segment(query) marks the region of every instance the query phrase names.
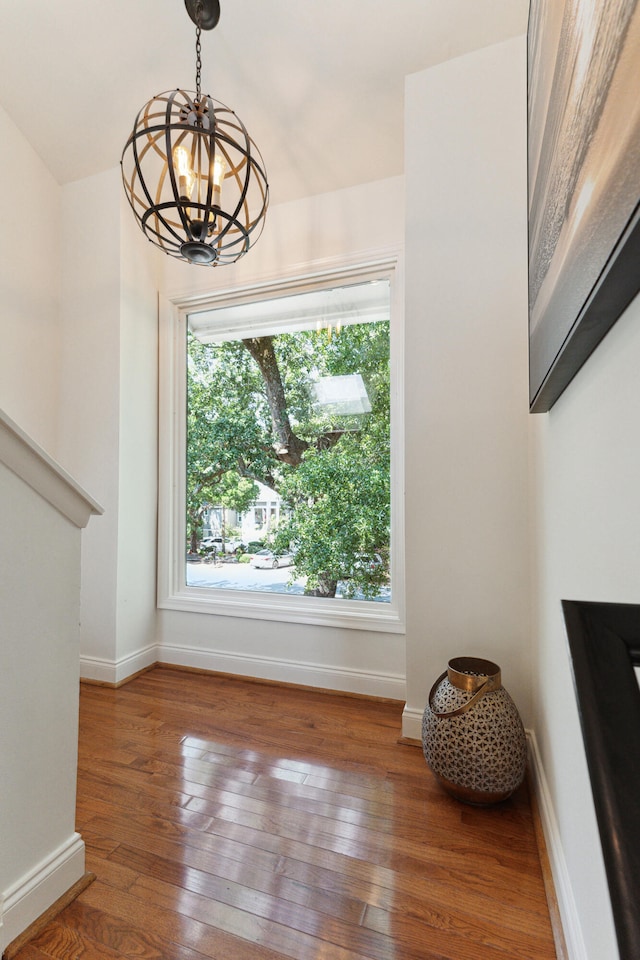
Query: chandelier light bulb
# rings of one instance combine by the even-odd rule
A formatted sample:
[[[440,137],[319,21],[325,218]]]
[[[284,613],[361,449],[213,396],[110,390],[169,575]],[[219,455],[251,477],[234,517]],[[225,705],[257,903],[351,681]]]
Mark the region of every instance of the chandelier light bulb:
[[[184,146],[177,145],[174,149],[172,154],[174,171],[177,175],[178,188],[180,199],[191,200],[196,177],[196,175],[191,165],[191,155]]]
[[[222,155],[216,154],[213,166],[213,205],[220,208],[221,203],[222,185],[226,172],[226,163]]]

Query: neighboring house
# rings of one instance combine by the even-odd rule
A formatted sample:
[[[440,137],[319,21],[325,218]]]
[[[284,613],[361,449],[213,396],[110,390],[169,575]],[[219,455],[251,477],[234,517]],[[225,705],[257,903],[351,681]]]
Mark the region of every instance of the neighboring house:
[[[281,498],[277,492],[259,482],[259,495],[246,511],[239,513],[234,510],[215,505],[206,511],[203,526],[203,537],[221,535],[224,528],[226,536],[233,530],[244,544],[260,540],[268,540],[275,532],[281,517],[284,513]]]

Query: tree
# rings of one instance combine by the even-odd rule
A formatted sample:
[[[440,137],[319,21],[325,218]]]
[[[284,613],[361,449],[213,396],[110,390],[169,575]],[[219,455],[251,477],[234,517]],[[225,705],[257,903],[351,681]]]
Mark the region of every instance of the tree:
[[[348,596],[361,589],[365,596],[374,596],[387,576],[390,521],[389,344],[388,321],[348,325],[332,336],[313,330],[204,345],[190,335],[188,357],[188,440],[187,473],[189,531],[193,540],[204,497],[209,503],[223,476],[260,482],[280,493],[291,514],[278,530],[276,546],[285,549],[295,545],[295,573],[307,576],[307,592],[334,597],[339,580],[345,583]],[[330,377],[348,377],[361,376],[371,407],[367,413],[351,413],[344,406],[318,403],[312,385]],[[372,570],[365,558],[377,552],[386,562]]]
[[[259,398],[263,386],[261,378],[245,349],[236,343],[221,344],[215,351],[190,336],[189,341],[187,378],[188,390],[187,421],[187,536],[191,551],[196,552],[201,538],[203,517],[207,508],[223,503],[236,509],[246,509],[258,493],[255,481],[268,482],[270,476],[270,462],[263,449],[263,431],[260,419],[266,411],[258,408],[251,400]],[[245,481],[254,481],[249,488]],[[234,479],[237,490],[233,494]]]
[[[346,596],[353,596],[359,588],[367,598],[375,596],[387,578],[387,565],[371,566],[370,559],[380,551],[388,558],[390,510],[390,483],[388,461],[368,438],[348,435],[328,450],[310,450],[304,457],[299,469],[289,475],[283,484],[282,495],[291,508],[290,518],[278,531],[278,543],[284,548],[290,542],[296,544],[295,564],[296,574],[307,576],[307,592],[317,596],[334,597],[339,582],[344,581]]]

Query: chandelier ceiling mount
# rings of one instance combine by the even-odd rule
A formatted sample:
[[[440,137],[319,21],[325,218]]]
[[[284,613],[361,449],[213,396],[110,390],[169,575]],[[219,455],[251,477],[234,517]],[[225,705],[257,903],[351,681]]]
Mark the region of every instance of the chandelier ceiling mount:
[[[187,9],[188,13],[194,24],[204,30],[210,30],[215,28],[219,20],[220,14],[220,5],[219,0],[185,0],[185,5]]]

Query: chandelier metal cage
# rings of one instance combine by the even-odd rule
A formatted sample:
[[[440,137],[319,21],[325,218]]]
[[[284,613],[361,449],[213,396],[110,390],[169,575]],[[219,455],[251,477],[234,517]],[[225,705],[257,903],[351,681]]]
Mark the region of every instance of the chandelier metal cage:
[[[196,24],[196,92],[177,89],[162,93],[151,99],[139,112],[122,154],[121,166],[124,189],[135,217],[148,239],[169,255],[192,263],[216,266],[235,262],[246,253],[262,232],[269,200],[269,189],[263,158],[242,122],[230,108],[200,91],[200,30],[214,28],[219,18],[219,0],[184,0],[189,14]]]

